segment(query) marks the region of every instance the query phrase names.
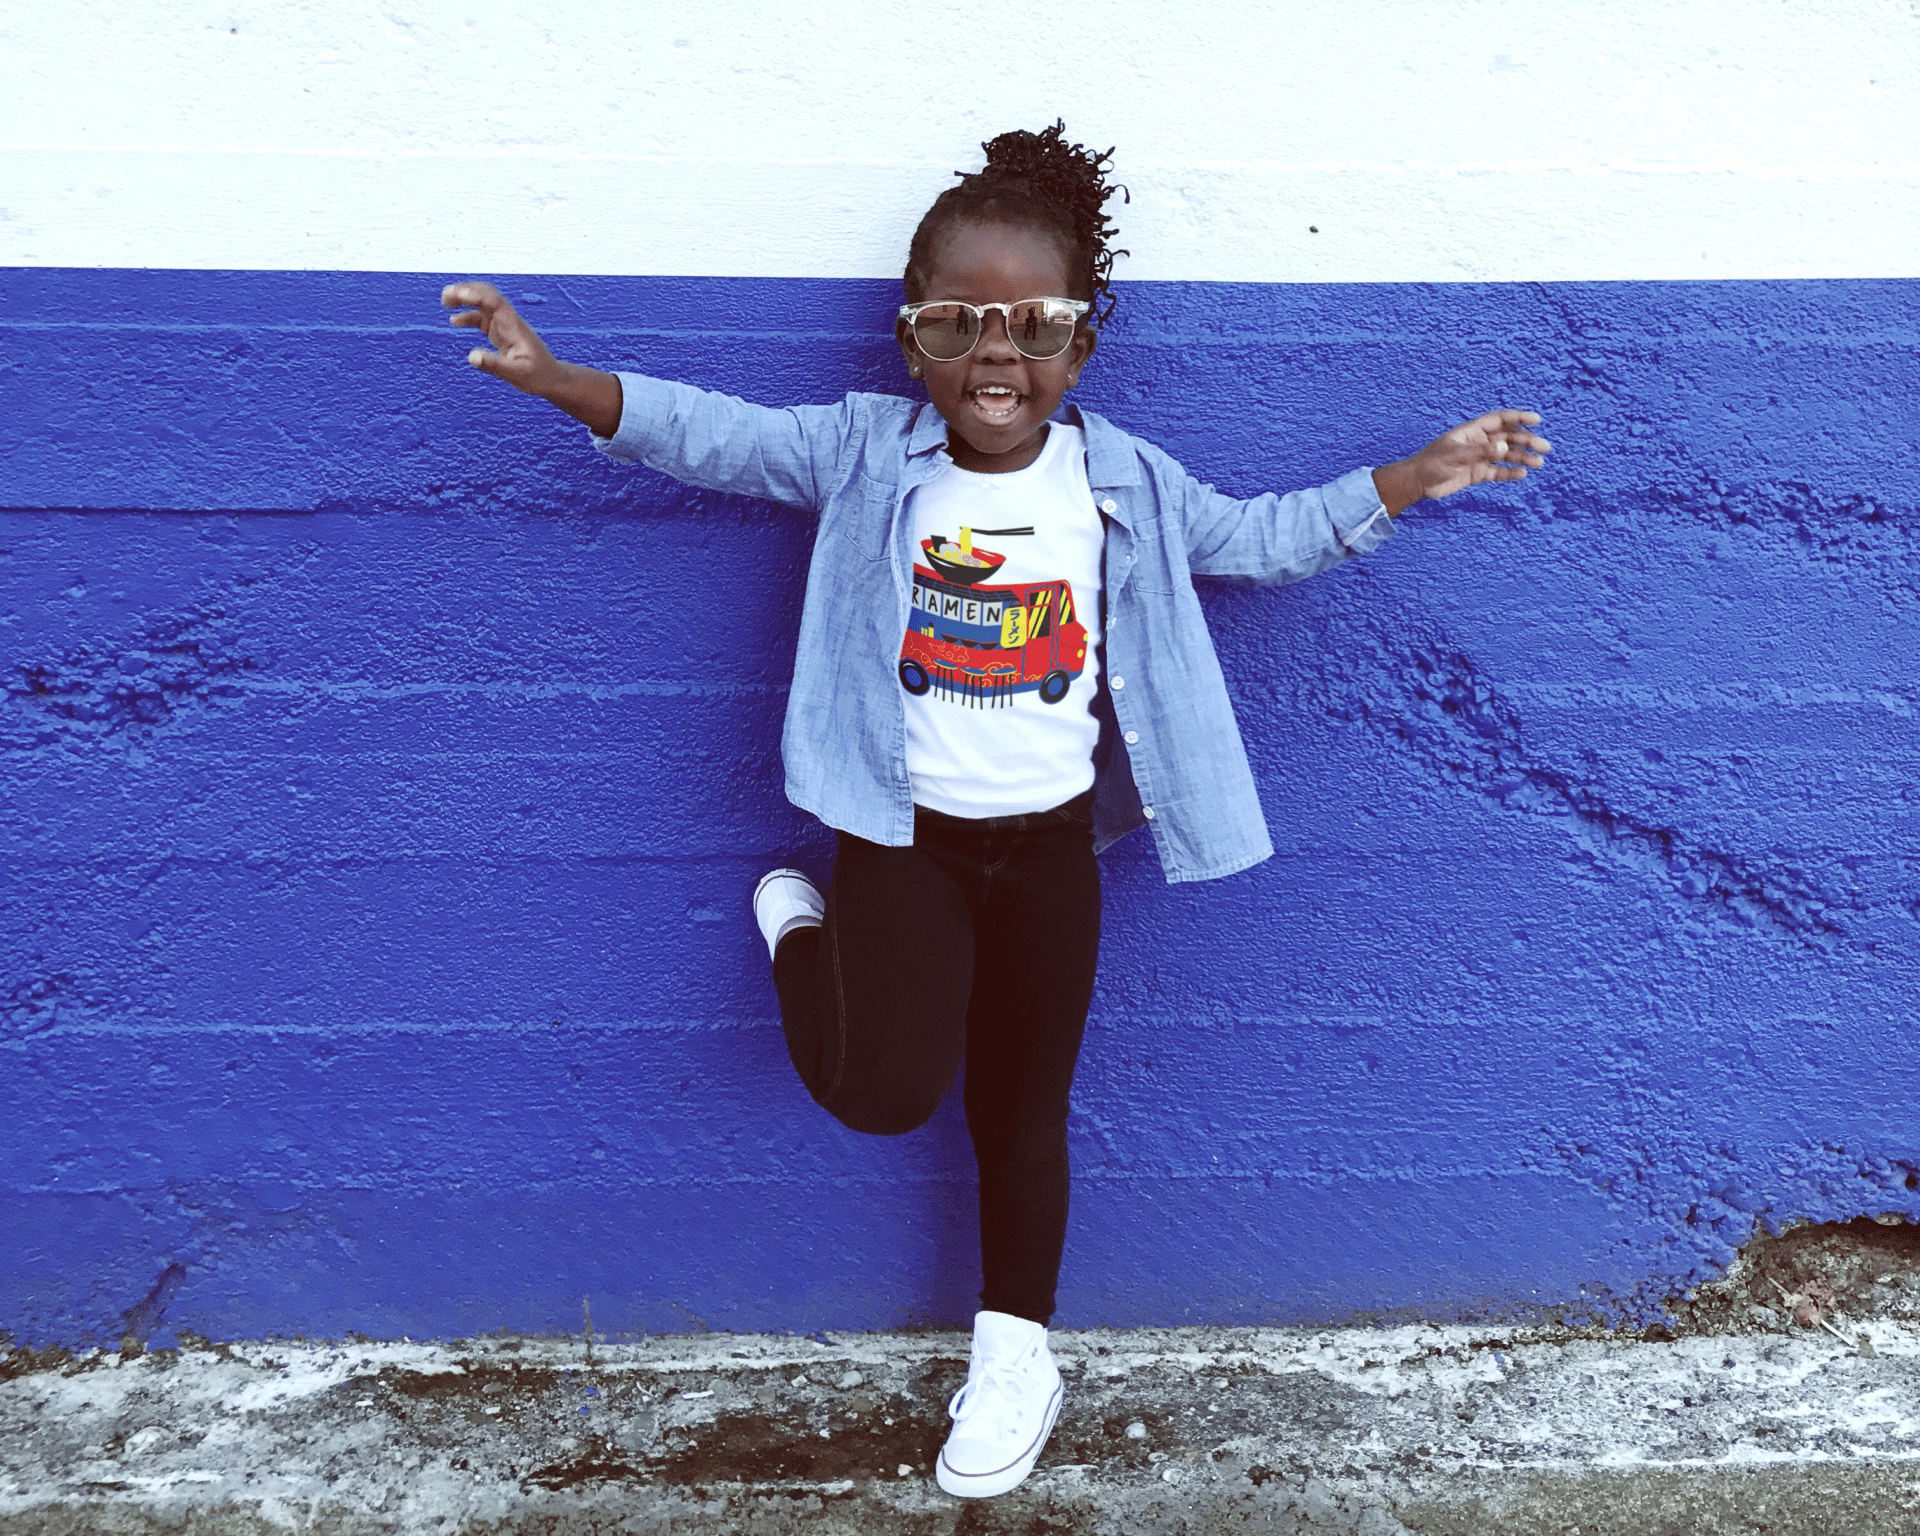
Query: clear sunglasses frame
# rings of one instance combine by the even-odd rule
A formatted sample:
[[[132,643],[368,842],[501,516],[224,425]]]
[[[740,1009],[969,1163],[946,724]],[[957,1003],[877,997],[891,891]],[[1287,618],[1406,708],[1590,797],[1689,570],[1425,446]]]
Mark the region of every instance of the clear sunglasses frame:
[[[973,342],[965,351],[950,357],[937,356],[922,346],[919,350],[932,362],[950,362],[962,360],[971,353],[983,333],[988,312],[999,311],[1010,342],[1023,356],[1035,361],[1045,361],[1060,356],[1071,346],[1072,336],[1056,351],[1040,355],[1026,350],[1015,336],[1012,315],[1015,309],[1025,305],[1045,305],[1050,315],[1058,308],[1068,311],[1075,324],[1091,310],[1091,302],[1044,296],[1011,302],[978,305],[952,300],[940,300],[902,305],[897,314],[919,341],[915,325],[921,312],[931,308],[952,307],[971,312],[977,324]]]

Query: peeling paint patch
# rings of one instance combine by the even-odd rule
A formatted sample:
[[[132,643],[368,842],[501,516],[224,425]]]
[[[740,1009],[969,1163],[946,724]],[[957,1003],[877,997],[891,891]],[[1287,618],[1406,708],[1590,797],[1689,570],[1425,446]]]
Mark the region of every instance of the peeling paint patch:
[[[1714,1296],[1736,1282],[1744,1290],[1745,1278],[1789,1255],[1819,1247],[1815,1262],[1852,1272],[1870,1263],[1874,1274],[1904,1273],[1898,1287],[1875,1295],[1868,1314],[1920,1321],[1920,1307],[1906,1293],[1920,1298],[1920,1225],[1920,1177],[1920,1163],[1833,1146],[1802,1149],[1787,1163],[1780,1152],[1761,1157],[1725,1144],[1710,1146],[1675,1140],[1647,1146],[1596,1139],[1595,1143],[1563,1144],[1554,1148],[1574,1175],[1603,1193],[1641,1230],[1661,1234],[1646,1250],[1665,1254],[1655,1267],[1669,1278],[1654,1274],[1624,1295],[1591,1283],[1559,1314],[1569,1325],[1584,1318],[1603,1326],[1653,1326],[1730,1331],[1770,1324],[1763,1316],[1755,1325],[1716,1302],[1700,1310],[1693,1299]],[[1838,1291],[1862,1304],[1857,1285],[1845,1279]]]
[[[1790,1225],[1775,1233],[1761,1232],[1745,1245],[1723,1275],[1673,1303],[1674,1331],[1686,1334],[1734,1334],[1804,1330],[1824,1325],[1846,1337],[1856,1337],[1863,1324],[1896,1320],[1907,1326],[1920,1325],[1920,1228],[1893,1213],[1841,1222]]]

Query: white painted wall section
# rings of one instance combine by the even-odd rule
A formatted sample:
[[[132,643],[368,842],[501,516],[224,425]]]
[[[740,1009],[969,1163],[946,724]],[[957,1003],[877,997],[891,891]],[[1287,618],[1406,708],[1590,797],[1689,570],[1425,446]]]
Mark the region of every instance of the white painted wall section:
[[[910,226],[955,168],[977,166],[980,139],[1063,115],[1074,137],[1114,145],[1135,201],[1118,215],[1131,278],[1289,282],[1915,276],[1920,266],[1920,8],[1900,0],[1622,0],[1538,10],[1465,0],[1305,0],[1292,4],[1032,3],[1004,16],[931,0],[885,5],[708,0],[700,6],[549,0],[537,7],[427,0],[159,0],[63,6],[32,0],[0,18],[0,264],[859,277],[897,276]]]

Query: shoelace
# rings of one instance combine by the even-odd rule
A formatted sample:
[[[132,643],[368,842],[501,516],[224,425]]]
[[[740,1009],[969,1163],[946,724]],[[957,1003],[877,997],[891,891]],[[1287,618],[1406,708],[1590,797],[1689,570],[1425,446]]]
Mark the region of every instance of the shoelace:
[[[979,1363],[967,1381],[950,1400],[949,1413],[956,1425],[983,1418],[1002,1438],[1016,1435],[1022,1430],[1021,1411],[1026,1373],[1023,1367],[1035,1352],[1030,1349],[1019,1355],[991,1357]]]

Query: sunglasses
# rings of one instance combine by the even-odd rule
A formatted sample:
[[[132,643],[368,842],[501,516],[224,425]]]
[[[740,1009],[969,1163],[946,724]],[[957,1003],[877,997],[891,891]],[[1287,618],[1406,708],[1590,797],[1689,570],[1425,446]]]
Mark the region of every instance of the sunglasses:
[[[1008,303],[974,305],[951,300],[902,305],[898,316],[907,322],[919,350],[932,361],[956,361],[968,355],[976,346],[990,311],[1000,311],[1012,346],[1031,360],[1047,360],[1061,355],[1072,342],[1079,318],[1092,308],[1088,301],[1043,297]]]

